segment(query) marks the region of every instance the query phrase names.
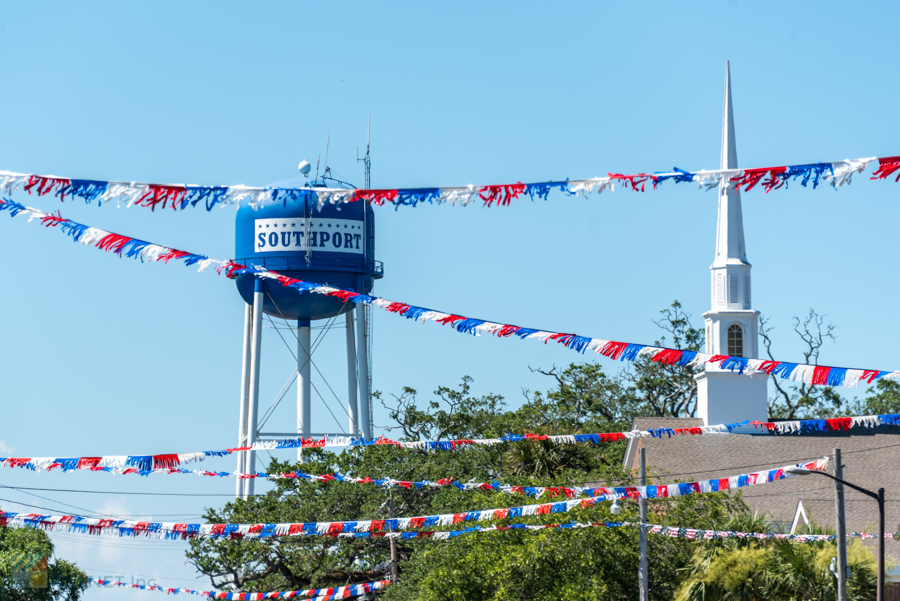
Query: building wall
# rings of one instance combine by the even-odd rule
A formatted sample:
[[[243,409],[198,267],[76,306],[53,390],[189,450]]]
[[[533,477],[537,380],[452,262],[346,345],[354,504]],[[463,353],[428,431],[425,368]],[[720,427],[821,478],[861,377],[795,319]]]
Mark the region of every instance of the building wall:
[[[900,601],[900,582],[885,582],[885,601]]]

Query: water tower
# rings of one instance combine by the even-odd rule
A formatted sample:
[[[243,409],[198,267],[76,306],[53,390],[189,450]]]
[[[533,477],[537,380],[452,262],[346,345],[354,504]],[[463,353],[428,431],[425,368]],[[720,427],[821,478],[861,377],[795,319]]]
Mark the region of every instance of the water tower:
[[[243,206],[237,211],[235,261],[248,265],[258,265],[293,278],[369,294],[375,281],[382,276],[381,264],[374,260],[374,217],[372,209],[363,202],[318,206],[315,194],[300,194],[276,197],[256,206]],[[258,421],[262,313],[296,323],[297,344],[297,433],[305,437],[323,435],[311,429],[311,371],[310,322],[345,315],[348,371],[348,407],[350,433],[371,437],[366,308],[323,295],[304,293],[244,274],[236,279],[237,289],[246,303],[241,388],[239,446],[248,446],[259,438]],[[255,473],[255,452],[238,453],[238,472]],[[270,187],[309,190],[312,186],[307,178],[277,182]],[[253,494],[253,480],[237,480],[237,496],[244,498]],[[334,181],[327,179],[328,187],[336,187]],[[357,411],[357,388],[360,402]]]

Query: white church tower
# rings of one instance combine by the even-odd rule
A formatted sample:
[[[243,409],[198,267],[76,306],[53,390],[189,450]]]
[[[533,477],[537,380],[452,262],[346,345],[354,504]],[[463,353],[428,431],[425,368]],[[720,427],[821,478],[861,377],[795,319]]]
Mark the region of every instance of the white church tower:
[[[727,189],[723,182],[718,191],[718,212],[715,259],[711,267],[711,310],[703,314],[705,321],[706,353],[751,358],[758,358],[758,324],[759,312],[751,308],[751,266],[746,257],[740,195],[735,189]],[[706,371],[695,376],[698,386],[698,416],[704,420],[704,425],[726,424],[749,420],[767,421],[767,374],[744,375],[728,370],[707,366]],[[738,167],[736,148],[729,67],[726,61],[725,99],[720,169],[734,169]]]

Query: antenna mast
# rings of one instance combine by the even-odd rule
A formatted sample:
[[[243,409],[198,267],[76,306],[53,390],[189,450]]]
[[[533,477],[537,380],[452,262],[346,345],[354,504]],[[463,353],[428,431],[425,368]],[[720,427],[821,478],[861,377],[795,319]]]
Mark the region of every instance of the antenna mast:
[[[357,154],[357,162],[363,162],[364,166],[364,189],[371,189],[371,168],[370,145],[370,117],[367,117],[367,140],[366,153],[361,160]]]
[[[329,170],[327,163],[330,145],[330,127],[329,125],[326,143],[326,152],[325,161],[324,165],[323,178],[327,177]]]

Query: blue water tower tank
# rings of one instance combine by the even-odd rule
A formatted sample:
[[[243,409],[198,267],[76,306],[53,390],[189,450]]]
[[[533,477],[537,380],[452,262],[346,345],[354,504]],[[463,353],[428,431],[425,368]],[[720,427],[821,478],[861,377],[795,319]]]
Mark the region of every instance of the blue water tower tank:
[[[246,205],[237,210],[235,261],[246,265],[257,265],[293,278],[367,294],[371,292],[375,280],[383,276],[382,264],[374,260],[374,212],[365,202],[327,204],[319,209],[314,193],[286,199],[281,197],[253,207]],[[264,280],[264,312],[274,317],[296,320],[319,320],[337,316],[353,308],[354,304],[320,294],[302,293],[274,282]],[[250,274],[236,278],[238,291],[248,304],[252,304],[255,278]],[[305,177],[271,184],[271,188],[289,188],[308,189],[311,185]],[[339,187],[329,180],[328,187]]]

